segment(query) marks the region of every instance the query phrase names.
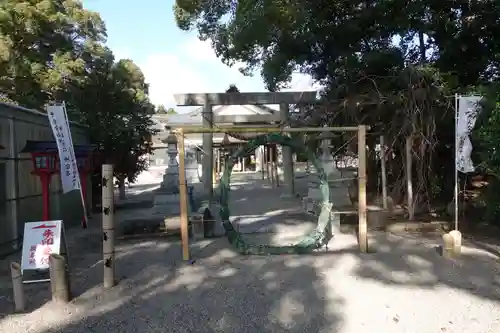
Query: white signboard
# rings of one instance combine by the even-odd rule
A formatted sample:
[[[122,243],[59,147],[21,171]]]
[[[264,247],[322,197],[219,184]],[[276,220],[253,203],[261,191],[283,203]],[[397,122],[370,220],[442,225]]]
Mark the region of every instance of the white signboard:
[[[54,253],[59,254],[61,246],[61,239],[63,226],[63,222],[60,220],[55,221],[29,222],[25,223],[23,244],[22,249],[22,254],[21,267],[22,271],[29,270],[43,270],[49,268],[49,256]]]
[[[67,193],[74,190],[81,189],[77,163],[71,136],[69,124],[66,113],[65,107],[62,105],[49,105],[47,108],[47,112],[49,120],[54,136],[56,140],[60,159],[60,170],[63,193]]]
[[[459,172],[466,173],[474,172],[475,169],[471,157],[471,153],[473,149],[472,144],[469,137],[474,127],[479,113],[481,109],[479,102],[481,101],[482,97],[478,96],[458,96],[458,106],[456,124],[456,168]]]

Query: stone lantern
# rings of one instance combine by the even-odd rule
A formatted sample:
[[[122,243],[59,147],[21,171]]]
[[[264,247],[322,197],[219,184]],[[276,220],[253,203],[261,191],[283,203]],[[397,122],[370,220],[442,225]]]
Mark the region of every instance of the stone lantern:
[[[328,179],[336,179],[340,178],[340,173],[337,168],[330,148],[331,144],[331,140],[334,138],[331,132],[323,132],[316,138],[321,141],[321,153],[320,160],[325,173]],[[323,126],[327,128],[327,125]]]
[[[331,148],[331,141],[334,137],[331,132],[323,132],[316,138],[321,141],[321,150],[320,161],[326,175],[328,182],[330,191],[330,202],[332,203],[333,209],[345,207],[351,205],[348,189],[348,180],[343,179],[342,173],[338,170],[330,148]],[[305,210],[319,214],[322,197],[316,177],[312,177],[309,181],[308,188],[308,195],[304,199]],[[338,214],[333,214],[332,218],[334,229],[338,231],[339,223]]]
[[[178,183],[179,185],[179,165],[177,161],[178,152],[177,147],[177,138],[172,132],[166,139],[161,141],[167,144],[167,150],[166,152],[169,158],[167,168],[162,180],[161,186],[162,190],[168,192],[175,193],[179,193]]]

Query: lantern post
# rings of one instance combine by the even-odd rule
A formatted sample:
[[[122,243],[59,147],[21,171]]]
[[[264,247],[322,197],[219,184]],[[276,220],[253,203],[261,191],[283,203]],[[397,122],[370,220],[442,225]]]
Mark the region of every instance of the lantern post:
[[[50,186],[52,175],[58,172],[59,166],[57,154],[56,152],[32,152],[31,154],[33,166],[32,174],[37,175],[40,179],[42,187],[42,220],[46,221],[50,220]]]

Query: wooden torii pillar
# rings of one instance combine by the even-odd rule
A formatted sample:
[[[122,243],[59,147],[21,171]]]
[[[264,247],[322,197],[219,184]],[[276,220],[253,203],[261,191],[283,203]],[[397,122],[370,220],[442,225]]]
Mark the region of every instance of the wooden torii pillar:
[[[202,126],[208,128],[213,128],[214,120],[212,107],[216,105],[254,105],[277,104],[280,106],[280,122],[286,124],[289,119],[289,105],[301,103],[315,103],[317,94],[317,91],[303,91],[299,92],[259,92],[243,93],[239,92],[225,93],[197,93],[175,94],[174,97],[178,106],[203,106],[202,119]],[[205,153],[202,160],[202,179],[209,201],[209,207],[212,208],[213,196],[212,176],[213,160],[213,133],[203,133],[203,149]],[[291,196],[295,195],[294,184],[292,153],[290,147],[283,147],[283,160],[284,182],[286,186],[286,195]]]

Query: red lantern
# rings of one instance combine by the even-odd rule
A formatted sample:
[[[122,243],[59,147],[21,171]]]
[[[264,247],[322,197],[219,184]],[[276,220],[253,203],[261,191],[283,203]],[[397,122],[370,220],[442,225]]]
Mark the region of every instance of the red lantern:
[[[58,157],[56,152],[33,152],[29,154],[31,154],[33,166],[33,170],[32,173],[38,176],[40,179],[42,187],[42,200],[43,204],[42,209],[42,220],[46,221],[50,220],[50,187],[51,179],[52,175],[58,172],[59,168],[59,164]]]

